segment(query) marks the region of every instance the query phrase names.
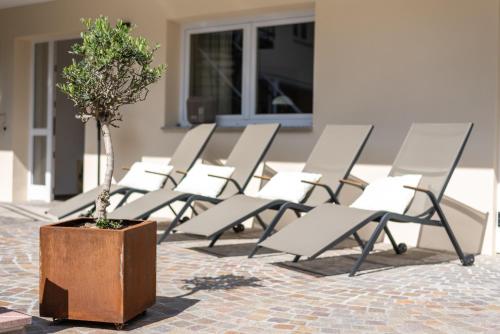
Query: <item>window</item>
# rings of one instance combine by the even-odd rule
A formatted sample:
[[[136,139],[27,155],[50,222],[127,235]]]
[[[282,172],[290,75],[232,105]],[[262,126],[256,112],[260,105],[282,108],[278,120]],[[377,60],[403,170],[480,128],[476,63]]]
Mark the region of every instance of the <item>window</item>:
[[[277,20],[255,21],[199,28],[193,27],[185,29],[184,85],[181,108],[181,124],[188,125],[187,104],[188,99],[212,108],[216,115],[217,123],[222,126],[241,126],[252,123],[279,122],[285,126],[307,127],[312,125],[313,99],[314,33],[314,22],[311,15]]]
[[[242,111],[242,65],[243,55],[242,50],[243,34],[243,30],[235,30],[231,31],[227,31],[207,33],[193,34],[190,41],[190,63],[189,96],[211,98],[215,100],[216,109],[219,115],[241,115]]]
[[[256,114],[312,114],[313,68],[314,51],[313,46],[314,23],[310,22],[257,28],[257,48],[256,52],[257,62],[256,70],[258,79],[256,89],[257,93]],[[301,33],[298,38],[295,33],[298,29]],[[309,37],[310,43],[305,42]]]

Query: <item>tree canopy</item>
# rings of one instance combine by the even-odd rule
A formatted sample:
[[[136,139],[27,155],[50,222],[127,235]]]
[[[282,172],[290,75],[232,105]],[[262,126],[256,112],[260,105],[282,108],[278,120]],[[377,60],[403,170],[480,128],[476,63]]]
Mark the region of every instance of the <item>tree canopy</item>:
[[[150,47],[146,39],[142,37],[134,37],[130,33],[133,28],[119,19],[115,27],[111,26],[108,18],[102,16],[94,20],[88,19],[81,19],[87,30],[81,33],[82,42],[74,45],[71,52],[78,60],[73,59],[73,63],[63,70],[64,83],[57,86],[74,102],[77,109],[77,117],[86,122],[92,118],[116,127],[116,122],[121,121],[122,117],[119,108],[124,105],[136,103],[145,99],[149,91],[147,87],[151,84],[159,80],[166,68],[166,65],[152,66],[153,56],[159,46]]]

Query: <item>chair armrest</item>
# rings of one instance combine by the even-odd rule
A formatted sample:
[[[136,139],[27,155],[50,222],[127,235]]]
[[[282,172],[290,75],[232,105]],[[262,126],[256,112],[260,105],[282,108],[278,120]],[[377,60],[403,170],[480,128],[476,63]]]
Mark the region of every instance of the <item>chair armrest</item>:
[[[271,181],[271,177],[266,176],[262,175],[263,176],[255,175],[253,177],[263,180],[269,181],[270,179]]]
[[[174,171],[179,174],[186,175],[187,175],[187,171],[178,170]]]
[[[438,204],[438,201],[436,197],[433,192],[428,189],[423,188],[419,187],[409,186],[405,185],[404,188],[413,190],[417,192],[421,192],[426,194],[429,198],[433,204]]]
[[[405,187],[403,188],[409,189],[420,192],[428,193],[431,191],[429,190],[424,188],[411,186],[406,185],[402,187]]]
[[[337,197],[331,187],[326,184],[317,182],[313,182],[305,180],[301,180],[302,183],[305,183],[320,187],[321,187],[326,190],[331,199],[334,203],[339,204]]]
[[[176,186],[178,185],[176,181],[171,175],[164,173],[163,173],[152,171],[147,170],[144,172],[148,173],[158,175],[164,176],[174,184],[174,186]],[[166,182],[162,185],[164,186],[166,183]]]
[[[354,186],[363,190],[366,188],[367,184],[368,183],[353,180],[347,179],[342,179],[338,181],[343,184],[347,184],[353,186]]]
[[[419,187],[408,186],[406,185],[405,184],[404,188],[413,190],[417,192],[421,192],[426,194],[431,202],[434,208],[434,210],[437,210],[438,212],[442,212],[439,202],[435,195],[431,190]],[[420,215],[422,215],[426,214],[426,212],[425,212]]]
[[[165,176],[169,176],[169,174],[165,173],[158,172],[154,171],[145,170],[146,174],[147,173],[158,175]]]
[[[238,191],[238,192],[242,194],[244,192],[243,189],[235,179],[229,177],[225,177],[211,174],[208,174],[209,177],[220,178],[218,179],[223,179],[234,184],[236,187]]]

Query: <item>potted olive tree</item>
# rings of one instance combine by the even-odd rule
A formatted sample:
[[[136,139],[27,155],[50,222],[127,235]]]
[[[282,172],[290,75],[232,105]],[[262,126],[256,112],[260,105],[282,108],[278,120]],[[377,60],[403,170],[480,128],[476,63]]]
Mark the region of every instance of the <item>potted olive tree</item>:
[[[164,72],[165,66],[152,67],[153,56],[158,46],[151,48],[145,38],[131,36],[131,26],[119,20],[113,27],[105,16],[93,20],[83,20],[86,30],[81,35],[83,41],[73,46],[72,53],[80,59],[64,69],[63,75],[65,82],[57,87],[74,102],[78,118],[85,123],[92,118],[100,122],[107,161],[104,182],[95,203],[95,216],[90,218],[79,218],[41,227],[40,232],[40,315],[57,319],[72,319],[115,323],[119,328],[128,320],[143,312],[155,302],[156,294],[156,223],[149,221],[120,221],[107,219],[106,209],[109,205],[110,190],[114,166],[113,148],[111,138],[111,128],[115,128],[122,119],[121,106],[143,101],[148,95],[148,86],[158,81]]]

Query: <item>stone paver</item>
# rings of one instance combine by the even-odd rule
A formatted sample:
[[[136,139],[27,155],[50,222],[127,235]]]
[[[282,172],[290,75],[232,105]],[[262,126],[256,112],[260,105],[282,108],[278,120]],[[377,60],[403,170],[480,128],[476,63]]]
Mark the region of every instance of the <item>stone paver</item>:
[[[245,256],[254,240],[251,234],[236,237],[231,233],[215,247],[208,250],[206,241],[179,235],[158,247],[157,304],[144,315],[130,322],[125,329],[131,332],[158,333],[409,333],[500,333],[500,256],[479,256],[474,267],[462,267],[452,254],[445,254],[419,249],[410,249],[404,256],[396,256],[382,244],[377,247],[378,253],[371,256],[358,277],[350,278],[346,275],[358,252],[355,248],[331,251],[318,260],[292,263],[289,255],[264,253],[251,260]],[[116,333],[112,325],[67,321],[52,325],[50,320],[38,317],[38,227],[43,224],[0,208],[0,306],[32,315],[32,325],[27,328],[27,333]]]
[[[0,307],[0,333],[22,333],[25,326],[31,324],[31,316],[26,315],[24,314]]]

